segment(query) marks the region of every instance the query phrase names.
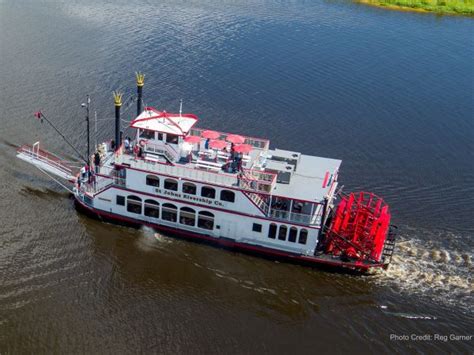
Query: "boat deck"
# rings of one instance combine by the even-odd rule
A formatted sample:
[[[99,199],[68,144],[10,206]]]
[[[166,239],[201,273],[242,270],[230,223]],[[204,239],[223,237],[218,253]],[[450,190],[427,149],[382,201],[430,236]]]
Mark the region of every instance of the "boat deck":
[[[276,152],[282,156],[282,150],[266,150],[255,149],[242,159],[242,166],[243,174],[260,185],[247,187],[281,197],[307,201],[321,202],[328,194],[333,193],[341,160],[318,157],[300,154],[297,166],[275,160]],[[171,165],[165,156],[146,150],[140,158],[130,151],[122,150],[117,155],[109,154],[106,165],[112,166],[113,164],[124,165],[139,169],[172,175],[180,177],[228,186],[239,186],[239,180],[242,176],[242,172],[232,169],[229,163],[229,156],[223,153],[209,152],[209,150],[195,150],[186,158],[181,158]],[[289,177],[280,179],[280,175],[289,174]]]

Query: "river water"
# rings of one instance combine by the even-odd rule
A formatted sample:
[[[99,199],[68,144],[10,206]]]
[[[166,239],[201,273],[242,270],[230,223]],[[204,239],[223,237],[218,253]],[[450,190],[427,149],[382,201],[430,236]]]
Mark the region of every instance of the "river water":
[[[18,1],[0,0],[0,353],[303,353],[367,351],[388,352],[472,352],[474,342],[450,337],[473,334],[473,312],[474,111],[473,96],[474,23],[470,18],[387,11],[343,1],[153,1],[138,0]],[[346,190],[368,190],[384,196],[393,210],[393,222],[400,227],[400,240],[390,269],[362,277],[330,273],[321,270],[267,260],[162,236],[156,239],[151,229],[136,230],[97,222],[77,213],[67,192],[34,169],[16,158],[14,145],[40,141],[49,151],[72,154],[50,129],[33,118],[32,113],[40,108],[80,149],[85,149],[84,111],[80,106],[88,93],[99,118],[99,140],[113,137],[113,111],[112,90],[121,89],[127,98],[134,93],[134,71],[146,72],[145,103],[170,111],[178,111],[180,97],[184,99],[184,111],[198,114],[203,127],[269,138],[273,146],[343,160],[340,179]],[[130,119],[135,108],[130,107],[123,117]]]

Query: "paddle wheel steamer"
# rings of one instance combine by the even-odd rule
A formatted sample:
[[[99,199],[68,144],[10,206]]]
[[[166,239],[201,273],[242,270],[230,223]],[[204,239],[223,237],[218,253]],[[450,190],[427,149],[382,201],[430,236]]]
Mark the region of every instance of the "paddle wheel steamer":
[[[395,237],[394,228],[390,224],[389,206],[373,193],[361,192],[345,195],[337,191],[340,160],[317,157],[280,149],[270,149],[270,140],[197,128],[198,117],[192,114],[172,113],[142,106],[143,74],[137,74],[137,114],[128,127],[134,131],[133,139],[122,139],[121,118],[122,95],[114,92],[115,114],[115,139],[98,145],[95,155],[88,153],[87,164],[81,171],[74,171],[64,160],[41,149],[38,144],[19,147],[17,157],[32,164],[46,173],[66,179],[71,185],[77,208],[97,218],[136,226],[144,225],[167,234],[207,242],[221,246],[309,264],[321,264],[360,271],[378,267],[387,267],[394,249]],[[45,117],[39,111],[38,118]]]

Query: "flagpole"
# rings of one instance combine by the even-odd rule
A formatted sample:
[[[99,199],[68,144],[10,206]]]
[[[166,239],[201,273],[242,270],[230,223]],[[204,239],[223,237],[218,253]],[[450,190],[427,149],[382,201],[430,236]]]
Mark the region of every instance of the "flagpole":
[[[91,96],[87,95],[86,118],[87,126],[87,163],[90,167],[90,161],[90,126],[89,113],[90,107],[90,97]]]
[[[97,137],[97,111],[94,112],[95,126],[95,150],[99,149],[98,148]]]

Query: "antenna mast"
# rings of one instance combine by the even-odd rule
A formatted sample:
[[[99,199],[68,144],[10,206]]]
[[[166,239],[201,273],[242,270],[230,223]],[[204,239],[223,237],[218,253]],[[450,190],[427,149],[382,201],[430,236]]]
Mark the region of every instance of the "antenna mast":
[[[83,108],[85,105],[86,110],[86,114],[87,132],[87,164],[90,166],[90,122],[89,118],[90,114],[90,101],[91,103],[90,97],[88,94],[87,97],[86,104],[84,105],[83,103]]]
[[[95,138],[94,142],[95,144],[95,150],[99,149],[98,148],[97,137],[97,111],[94,111],[95,125]]]

